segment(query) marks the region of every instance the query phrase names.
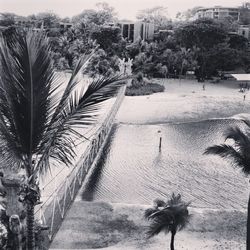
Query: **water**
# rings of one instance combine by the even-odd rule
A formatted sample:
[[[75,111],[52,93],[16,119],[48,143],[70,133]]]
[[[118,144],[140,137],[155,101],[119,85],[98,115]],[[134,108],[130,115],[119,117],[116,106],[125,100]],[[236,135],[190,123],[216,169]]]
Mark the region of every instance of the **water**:
[[[242,122],[232,119],[218,119],[212,120],[179,124],[143,125],[115,124],[111,137],[105,148],[103,156],[98,166],[98,170],[92,178],[85,193],[83,193],[83,199],[92,200],[140,204],[149,204],[156,198],[166,198],[173,192],[182,194],[185,200],[191,201],[193,207],[212,208],[226,208],[241,209],[246,207],[248,195],[248,182],[245,176],[237,169],[231,167],[229,163],[214,155],[203,155],[204,150],[209,146],[223,142],[223,138],[222,134],[229,125],[238,125]],[[159,153],[159,137],[162,136],[162,149]]]

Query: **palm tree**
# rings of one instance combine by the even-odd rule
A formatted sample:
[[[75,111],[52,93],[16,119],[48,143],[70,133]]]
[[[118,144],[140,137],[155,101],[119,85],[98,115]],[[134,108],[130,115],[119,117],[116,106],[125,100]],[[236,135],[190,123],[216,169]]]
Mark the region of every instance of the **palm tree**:
[[[50,48],[47,36],[41,32],[28,31],[21,33],[15,33],[12,38],[7,41],[2,37],[0,37],[0,117],[1,162],[5,165],[16,169],[24,168],[26,172],[26,180],[22,187],[20,194],[20,201],[23,201],[26,207],[27,215],[27,249],[33,250],[35,246],[34,229],[34,208],[40,201],[40,193],[38,180],[38,176],[42,176],[50,170],[50,158],[70,166],[72,161],[75,156],[75,139],[84,138],[77,130],[77,128],[91,125],[96,121],[101,104],[108,99],[114,96],[123,82],[119,76],[103,77],[93,81],[89,85],[83,86],[82,91],[77,92],[76,87],[79,82],[77,79],[94,53],[84,57],[79,60],[62,95],[58,95],[58,88],[63,82],[55,73],[50,55]]]
[[[150,226],[147,232],[148,236],[151,237],[156,235],[163,231],[166,233],[171,232],[171,236],[170,249],[174,250],[174,241],[176,233],[184,228],[188,224],[190,217],[188,210],[188,207],[190,203],[186,203],[181,199],[181,195],[179,193],[177,196],[173,193],[170,199],[166,203],[162,200],[154,200],[154,207],[146,210],[144,214],[145,218],[152,221]]]
[[[240,129],[238,126],[229,128],[224,134],[225,140],[225,144],[216,145],[209,147],[205,150],[204,154],[214,154],[219,156],[224,159],[228,159],[232,165],[237,167],[241,169],[244,174],[249,175],[250,173],[250,122],[246,120],[243,121],[247,126],[246,130]],[[248,204],[247,227],[247,238],[246,242],[247,250],[250,250],[250,195],[249,197]],[[227,138],[233,140],[234,144],[227,144],[226,142]]]

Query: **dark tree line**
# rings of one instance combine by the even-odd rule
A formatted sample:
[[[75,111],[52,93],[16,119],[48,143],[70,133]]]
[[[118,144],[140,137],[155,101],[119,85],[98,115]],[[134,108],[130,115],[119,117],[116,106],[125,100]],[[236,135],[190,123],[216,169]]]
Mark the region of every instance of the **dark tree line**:
[[[190,22],[173,22],[166,16],[162,7],[158,7],[141,11],[138,14],[138,20],[149,22],[153,20],[157,24],[156,31],[165,29],[165,31],[156,35],[153,41],[146,41],[136,40],[132,44],[122,38],[120,27],[116,25],[118,21],[114,9],[105,3],[100,3],[97,10],[90,9],[86,10],[70,19],[68,18],[61,19],[55,14],[50,12],[19,18],[22,27],[28,27],[43,28],[49,37],[52,50],[52,57],[55,65],[58,70],[72,69],[80,55],[87,53],[92,49],[98,47],[97,54],[93,59],[87,70],[91,75],[96,74],[111,74],[118,70],[118,57],[123,58],[134,58],[134,64],[133,68],[135,73],[138,72],[154,77],[178,77],[189,72],[195,72],[198,79],[202,81],[206,78],[218,75],[222,71],[228,71],[242,69],[249,72],[250,56],[248,50],[248,40],[236,34],[237,24],[229,18],[223,20],[201,19]],[[14,14],[6,13],[0,25],[10,27],[3,32],[7,35],[16,27],[15,21],[17,16]],[[60,23],[66,24],[71,21],[69,26],[60,25]],[[195,11],[191,11],[187,16],[192,16]],[[246,9],[248,6],[242,6],[242,11]]]

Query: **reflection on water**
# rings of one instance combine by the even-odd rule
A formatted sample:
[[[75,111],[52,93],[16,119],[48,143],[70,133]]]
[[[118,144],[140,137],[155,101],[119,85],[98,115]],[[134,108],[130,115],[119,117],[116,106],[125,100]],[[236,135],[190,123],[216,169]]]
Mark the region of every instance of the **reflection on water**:
[[[98,162],[96,166],[95,170],[88,181],[88,182],[82,194],[83,199],[87,201],[92,201],[94,196],[94,189],[98,184],[99,180],[102,179],[104,172],[103,168],[107,165],[108,165],[108,160],[110,155],[111,141],[113,141],[116,128],[116,126],[114,125],[108,139],[106,144],[105,144],[103,149],[103,153]]]
[[[83,195],[83,199],[94,200],[101,200],[115,202],[149,204],[156,198],[164,198],[174,192],[182,194],[186,200],[192,201],[192,205],[196,207],[223,208],[233,208],[237,209],[245,207],[247,203],[247,180],[239,170],[234,169],[226,162],[222,160],[217,156],[203,155],[205,148],[214,144],[222,143],[223,139],[222,134],[229,125],[240,124],[240,121],[232,119],[219,119],[199,122],[176,124],[152,125],[116,125],[112,135],[106,147],[102,158],[98,165],[99,171],[96,172],[91,181],[87,191]],[[159,153],[159,136],[162,136],[162,149]]]

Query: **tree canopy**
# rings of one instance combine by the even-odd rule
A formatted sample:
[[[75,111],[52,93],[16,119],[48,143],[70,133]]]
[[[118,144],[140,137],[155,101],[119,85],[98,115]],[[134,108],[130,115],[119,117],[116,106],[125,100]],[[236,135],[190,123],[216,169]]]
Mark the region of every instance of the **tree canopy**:
[[[176,15],[176,18],[182,21],[187,21],[193,18],[195,15],[198,9],[199,11],[199,9],[203,7],[201,6],[197,6],[195,7],[194,7],[182,12],[178,12]]]
[[[89,25],[93,24],[98,25],[102,25],[106,23],[112,22],[115,20],[116,16],[116,12],[115,12],[113,7],[109,6],[106,2],[96,3],[97,10],[93,9],[87,9],[83,11],[82,12],[82,13],[73,17],[72,18],[72,22],[75,23],[81,22],[85,24],[85,25]]]
[[[183,46],[189,48],[193,48],[191,47],[195,46],[201,49],[207,49],[212,47],[215,45],[224,41],[227,35],[227,33],[225,29],[222,24],[211,19],[198,19],[196,21],[182,25],[175,30],[175,36],[178,42]]]
[[[136,18],[140,21],[145,22],[154,23],[156,26],[156,28],[166,28],[170,23],[171,22],[169,17],[168,16],[167,8],[162,6],[157,6],[152,8],[140,10],[137,14]]]

